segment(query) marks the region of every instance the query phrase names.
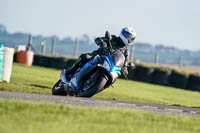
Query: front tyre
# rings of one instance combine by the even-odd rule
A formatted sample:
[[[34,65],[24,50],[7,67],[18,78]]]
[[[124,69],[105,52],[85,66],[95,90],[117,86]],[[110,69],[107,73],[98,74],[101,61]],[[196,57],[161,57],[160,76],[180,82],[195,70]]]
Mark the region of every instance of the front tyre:
[[[52,95],[56,95],[65,96],[68,94],[64,91],[63,82],[60,80],[59,79],[52,89]]]
[[[98,79],[97,77],[96,83],[88,89],[86,90],[84,90],[85,85],[84,85],[85,83],[82,84],[80,90],[77,95],[79,97],[84,97],[88,98],[93,96],[95,94],[99,92],[104,89],[104,87],[107,82],[107,80],[105,76],[101,75],[100,75]],[[86,81],[88,80],[84,81],[84,82],[88,82]]]

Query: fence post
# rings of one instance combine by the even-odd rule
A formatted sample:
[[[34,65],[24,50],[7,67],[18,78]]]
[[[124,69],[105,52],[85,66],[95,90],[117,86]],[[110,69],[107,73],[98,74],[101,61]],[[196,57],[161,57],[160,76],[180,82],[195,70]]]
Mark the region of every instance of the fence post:
[[[79,43],[77,38],[76,37],[74,48],[74,56],[77,56],[78,52]]]
[[[55,52],[54,48],[55,50],[54,45],[55,41],[54,43],[54,37],[52,37],[51,48],[51,55],[54,55],[54,50]]]
[[[159,55],[159,53],[155,53],[155,58],[154,62],[157,66],[158,65]]]
[[[32,35],[30,34],[29,36],[27,48],[26,49],[27,51],[31,50],[32,42]]]
[[[32,47],[32,49],[33,51],[37,53],[38,53],[37,49],[33,46],[32,41],[32,35],[30,33],[29,37],[28,42],[26,49],[26,51],[30,51]]]
[[[46,46],[46,40],[44,40],[41,42],[42,48],[41,53],[44,54],[45,54]]]
[[[132,44],[130,51],[130,61],[133,61],[134,59],[134,46]]]
[[[179,56],[179,69],[183,68],[182,67],[182,56]]]

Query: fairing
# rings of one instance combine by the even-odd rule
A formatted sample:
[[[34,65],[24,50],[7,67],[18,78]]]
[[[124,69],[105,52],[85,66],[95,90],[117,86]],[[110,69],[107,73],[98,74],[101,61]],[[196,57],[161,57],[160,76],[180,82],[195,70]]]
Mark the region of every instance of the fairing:
[[[120,50],[115,51],[112,55],[112,58],[116,67],[123,67],[125,60],[125,58],[123,54]]]
[[[83,78],[87,77],[87,74],[93,72],[94,69],[98,69],[98,68],[107,75],[108,75],[109,79],[107,80],[111,80],[110,83],[114,82],[119,75],[121,75],[121,67],[123,66],[125,59],[124,55],[119,51],[117,51],[111,56],[100,56],[98,55],[93,58],[87,63],[76,73],[74,75],[71,79],[69,83],[69,86],[74,89],[74,90],[78,92],[80,88],[81,83],[83,80]]]

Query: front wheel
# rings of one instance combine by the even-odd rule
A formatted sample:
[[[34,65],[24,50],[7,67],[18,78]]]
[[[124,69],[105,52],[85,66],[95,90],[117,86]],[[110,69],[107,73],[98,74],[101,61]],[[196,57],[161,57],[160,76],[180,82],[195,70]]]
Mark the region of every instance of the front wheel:
[[[107,80],[105,76],[106,75],[102,76],[104,75],[100,75],[95,82],[94,85],[89,88],[85,89],[87,82],[87,80],[83,82],[83,84],[81,86],[80,90],[77,95],[79,97],[84,97],[88,98],[93,96],[95,94],[103,90],[106,83],[107,83]]]
[[[63,82],[60,80],[59,79],[52,89],[52,95],[56,95],[65,96],[68,94],[64,91]]]

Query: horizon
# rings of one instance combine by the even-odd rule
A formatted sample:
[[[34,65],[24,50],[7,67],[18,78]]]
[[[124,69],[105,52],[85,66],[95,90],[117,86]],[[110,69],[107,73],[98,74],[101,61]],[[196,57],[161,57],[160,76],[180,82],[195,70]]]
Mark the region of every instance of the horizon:
[[[17,32],[30,33],[34,35],[50,36],[55,35],[61,38],[69,36],[73,38],[79,37],[85,33],[91,37],[98,36],[104,36],[106,29],[112,34],[119,35],[120,30],[125,26],[130,26],[136,29],[137,35],[136,42],[141,42],[148,43],[154,46],[160,44],[167,46],[194,51],[200,50],[200,45],[198,45],[200,39],[198,36],[200,33],[200,28],[199,24],[200,20],[199,16],[200,14],[200,10],[198,7],[200,1],[196,0],[186,1],[188,0],[170,0],[166,1],[154,0],[149,1],[141,0],[128,0],[125,2],[119,1],[121,2],[102,0],[99,2],[87,0],[83,1],[71,0],[67,1],[61,0],[57,1],[39,0],[30,1],[22,0],[15,1],[7,0],[0,0],[2,7],[0,10],[0,23],[6,26],[8,32],[13,33]],[[110,6],[114,2],[115,2],[115,6]]]
[[[92,41],[94,43],[95,43],[94,41],[94,37],[89,36],[88,34],[84,33],[78,37],[73,38],[72,36],[66,36],[60,37],[57,35],[48,35],[36,34],[32,34],[27,32],[23,32],[17,31],[12,33],[12,32],[7,31],[7,27],[5,25],[1,24],[0,25],[2,25],[6,27],[6,29],[7,33],[12,34],[20,33],[25,34],[31,35],[36,37],[38,36],[47,37],[51,37],[55,36],[59,38],[59,40],[61,40],[69,37],[70,38],[74,41],[76,41],[76,39],[80,39],[81,41],[80,37],[81,39],[84,35],[88,35],[88,36],[91,42]],[[152,44],[148,42],[136,41],[135,41],[133,45],[136,43],[149,44],[153,47],[155,47],[159,45],[161,45],[165,47],[169,47],[168,48],[170,47],[175,48],[182,51],[187,50],[191,51],[192,52],[200,52],[200,49],[194,50],[179,48],[175,46],[173,46],[162,44]]]

